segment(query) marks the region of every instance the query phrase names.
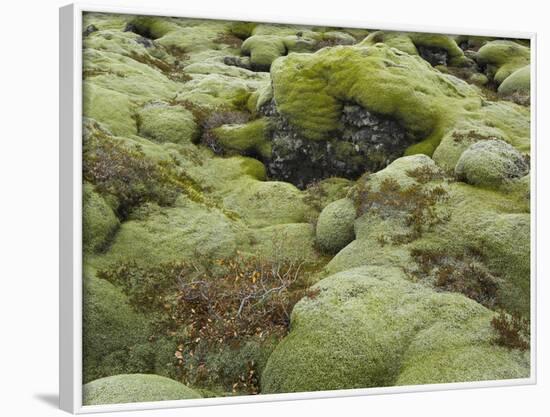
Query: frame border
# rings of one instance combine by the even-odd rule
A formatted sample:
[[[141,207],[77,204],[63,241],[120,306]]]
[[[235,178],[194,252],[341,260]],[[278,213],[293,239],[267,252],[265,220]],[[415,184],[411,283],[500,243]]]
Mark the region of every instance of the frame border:
[[[59,333],[59,405],[62,410],[75,414],[146,410],[236,404],[346,397],[494,387],[532,385],[537,384],[537,339],[536,334],[537,314],[537,198],[537,101],[536,90],[537,40],[536,33],[512,31],[508,32],[477,29],[468,29],[384,23],[374,21],[314,19],[304,17],[268,16],[255,13],[245,16],[241,14],[204,12],[186,12],[182,10],[90,4],[78,2],[59,8],[59,126],[60,130],[59,153],[60,160],[59,177]],[[530,377],[517,379],[403,386],[276,394],[267,394],[255,396],[226,397],[86,406],[82,404],[82,160],[82,16],[84,12],[96,12],[223,20],[243,20],[256,22],[364,28],[374,27],[383,30],[442,33],[529,39],[531,43],[531,153],[531,197],[531,330]]]

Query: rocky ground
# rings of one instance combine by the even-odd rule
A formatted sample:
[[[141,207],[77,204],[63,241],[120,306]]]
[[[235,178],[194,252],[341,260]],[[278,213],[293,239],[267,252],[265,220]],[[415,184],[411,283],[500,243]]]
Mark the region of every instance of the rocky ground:
[[[518,40],[368,30],[98,14],[84,16],[83,67],[84,403],[91,404],[504,379],[529,377],[530,247],[530,94],[529,42]]]

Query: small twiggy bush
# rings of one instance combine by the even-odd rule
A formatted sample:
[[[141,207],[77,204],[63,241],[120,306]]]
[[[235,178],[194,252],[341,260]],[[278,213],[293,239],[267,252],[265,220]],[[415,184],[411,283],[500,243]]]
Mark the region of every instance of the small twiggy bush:
[[[524,351],[530,349],[530,325],[528,320],[516,314],[509,315],[503,312],[501,312],[491,320],[491,324],[497,333],[497,337],[495,341],[498,345],[504,346],[513,349],[518,349]]]

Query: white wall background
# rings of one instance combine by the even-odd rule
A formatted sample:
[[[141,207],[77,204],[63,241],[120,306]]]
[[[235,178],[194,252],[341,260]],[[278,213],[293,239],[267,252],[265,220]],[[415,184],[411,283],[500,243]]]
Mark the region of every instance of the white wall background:
[[[58,363],[58,130],[58,7],[66,3],[59,0],[7,0],[2,3],[0,30],[0,209],[0,386],[0,414],[8,416],[55,416],[65,414],[57,409]],[[539,224],[538,314],[539,320],[539,385],[514,388],[494,388],[460,391],[274,403],[146,412],[141,415],[164,416],[186,415],[206,417],[218,415],[240,416],[260,413],[264,416],[364,414],[372,415],[445,416],[485,415],[512,416],[541,415],[550,408],[550,372],[548,358],[550,287],[548,280],[550,246],[548,239],[550,209],[547,192],[550,160],[548,136],[550,70],[548,13],[542,1],[526,0],[511,2],[488,0],[462,0],[453,2],[414,0],[364,1],[276,0],[269,2],[245,0],[204,0],[191,2],[163,0],[151,1],[130,0],[114,2],[104,0],[103,4],[148,6],[194,12],[239,13],[246,19],[256,15],[293,18],[346,19],[363,21],[475,29],[532,31],[538,33],[538,98]]]

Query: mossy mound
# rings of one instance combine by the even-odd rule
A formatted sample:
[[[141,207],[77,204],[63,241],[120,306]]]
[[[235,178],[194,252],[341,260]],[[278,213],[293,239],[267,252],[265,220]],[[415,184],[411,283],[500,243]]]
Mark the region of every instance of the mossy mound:
[[[108,252],[94,260],[98,265],[106,266],[116,262],[135,262],[147,265],[152,265],[177,260],[188,259],[198,255],[214,260],[233,256],[236,250],[248,241],[243,229],[218,209],[212,208],[181,198],[175,207],[163,208],[153,205],[141,215],[135,215],[136,219],[130,219],[122,224]]]
[[[255,230],[254,237],[255,244],[252,246],[251,251],[256,257],[277,261],[283,260],[313,263],[317,261],[318,256],[315,250],[315,234],[314,227],[308,223],[289,223],[270,226]]]
[[[530,58],[530,48],[513,41],[505,40],[496,40],[487,43],[478,50],[477,57],[477,62],[487,67],[487,71],[498,84],[502,83],[510,75],[517,70],[529,64]]]
[[[525,198],[526,185],[522,185],[529,177],[524,177],[508,182],[504,188],[497,190],[474,186],[454,181],[435,165],[431,159],[422,155],[397,159],[385,169],[360,180],[356,190],[356,204],[373,203],[355,222],[356,239],[335,255],[325,268],[325,275],[364,265],[391,265],[415,272],[420,266],[411,254],[419,251],[429,257],[444,253],[447,258],[456,260],[460,265],[453,265],[453,273],[463,274],[465,286],[476,287],[480,276],[469,272],[463,267],[465,262],[479,263],[488,274],[482,273],[481,277],[487,277],[492,284],[475,294],[463,291],[476,299],[489,300],[488,305],[497,306],[508,311],[528,315],[530,294],[529,206]],[[411,236],[412,213],[421,208],[427,197],[429,190],[440,187],[444,198],[428,208],[432,216],[430,221],[422,221],[429,211],[421,209],[422,216],[417,218],[422,231],[418,236]],[[400,193],[402,204],[398,210],[383,200],[368,200],[384,185],[389,184]],[[428,279],[424,284],[437,287],[437,282]],[[363,186],[367,193],[358,193]]]
[[[137,128],[133,115],[135,111],[135,106],[126,95],[97,86],[93,83],[83,82],[83,112],[88,117],[98,120],[115,135],[132,135],[137,134]]]
[[[120,223],[113,210],[101,196],[95,192],[91,184],[85,183],[83,189],[83,241],[84,251],[96,252],[106,248],[107,244],[118,228]]]
[[[139,135],[161,143],[167,142],[178,143],[190,143],[198,137],[199,130],[192,113],[188,110],[179,106],[167,106],[160,104],[147,106],[138,113],[139,117]]]
[[[469,110],[479,109],[481,105],[480,96],[472,87],[454,77],[440,73],[420,58],[406,54],[383,44],[376,44],[372,46],[340,46],[322,49],[314,54],[293,54],[275,61],[271,69],[275,101],[279,111],[306,139],[317,140],[330,138],[332,132],[339,129],[344,102],[355,103],[370,111],[398,120],[411,136],[425,139],[422,143],[408,149],[409,153],[432,153],[444,133],[448,129]]]
[[[260,36],[252,36],[245,40],[240,48],[244,55],[250,55],[251,61],[255,68],[264,70],[268,70],[272,62],[277,58],[286,54],[286,49],[284,41],[281,37],[277,36],[262,35]]]
[[[123,293],[109,282],[90,275],[84,278],[83,307],[83,378],[85,382],[114,374],[119,369],[128,370],[147,371],[152,364],[146,363],[149,352],[145,352],[150,334],[149,324],[144,316],[134,311]],[[140,365],[144,368],[139,369]]]
[[[509,76],[504,80],[498,88],[498,93],[503,96],[508,96],[515,93],[524,94],[522,95],[530,96],[530,81],[531,69],[530,65],[528,65],[515,71]]]
[[[248,181],[238,181],[233,189],[223,200],[224,207],[238,214],[245,223],[251,227],[257,228],[270,226],[278,224],[295,223],[301,223],[305,221],[308,213],[311,209],[304,201],[303,196],[299,190],[291,184],[283,182],[269,181],[270,182]]]
[[[215,136],[218,144],[222,146],[225,150],[231,150],[250,155],[256,155],[258,158],[269,159],[271,155],[271,144],[268,139],[269,133],[271,129],[269,120],[266,118],[261,118],[242,125],[223,125],[212,130]]]
[[[156,375],[138,374],[123,374],[99,379],[84,385],[83,390],[83,401],[84,405],[120,404],[126,403],[176,400],[201,398],[200,394],[192,389],[180,383],[170,379]]]
[[[301,299],[292,312],[292,331],[277,347],[269,359],[262,381],[262,393],[292,392],[387,386],[397,384],[421,384],[434,382],[457,382],[528,377],[529,373],[528,355],[494,345],[492,341],[495,335],[490,323],[494,313],[460,295],[438,293],[421,285],[409,282],[400,268],[386,266],[356,268],[326,278],[313,287],[319,291],[318,296]],[[417,366],[418,360],[422,363],[421,370]]]
[[[521,177],[527,174],[529,170],[529,165],[524,156],[513,147],[505,142],[500,140],[483,140],[475,143],[466,149],[459,159],[455,168],[455,173],[457,177],[464,180],[470,184],[489,187],[498,187],[510,180]]]
[[[316,227],[316,240],[320,247],[325,251],[331,253],[336,253],[354,239],[354,222],[356,215],[356,210],[352,200],[345,198],[331,203],[324,208],[318,219]]]
[[[464,151],[471,145],[481,140],[499,139],[509,143],[521,152],[529,153],[530,149],[530,117],[529,110],[522,106],[506,101],[499,102],[488,102],[479,110],[463,119],[444,135],[440,143],[433,154],[434,161],[447,172],[453,172],[457,162]]]

